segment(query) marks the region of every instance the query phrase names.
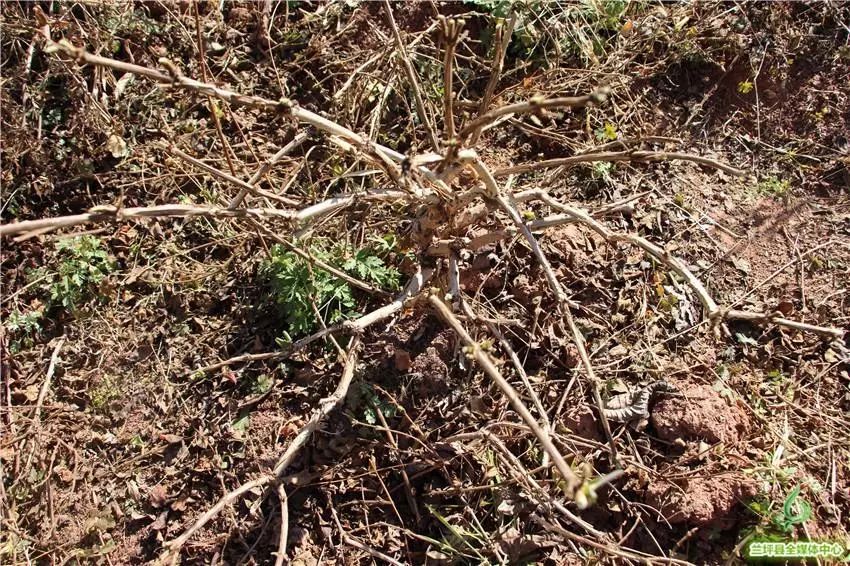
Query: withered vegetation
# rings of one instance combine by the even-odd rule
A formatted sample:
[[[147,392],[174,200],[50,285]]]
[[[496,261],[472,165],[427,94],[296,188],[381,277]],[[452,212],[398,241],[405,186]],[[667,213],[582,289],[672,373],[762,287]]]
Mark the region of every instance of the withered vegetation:
[[[849,10],[835,4],[657,4],[621,1],[417,3],[338,1],[266,2],[3,3],[2,8],[2,401],[0,451],[0,557],[3,563],[542,563],[735,563],[754,540],[848,540],[850,441],[848,150]]]

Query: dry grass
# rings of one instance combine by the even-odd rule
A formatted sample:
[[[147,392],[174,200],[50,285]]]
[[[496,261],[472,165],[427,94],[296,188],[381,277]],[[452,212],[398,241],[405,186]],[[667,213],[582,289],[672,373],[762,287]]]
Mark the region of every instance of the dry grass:
[[[846,94],[840,87],[847,54],[846,9],[824,6],[659,6],[615,1],[519,6],[507,22],[498,21],[503,4],[234,4],[54,5],[48,15],[31,5],[3,4],[3,413],[0,557],[11,563],[38,561],[314,563],[721,562],[738,560],[753,536],[846,540],[848,453],[847,234]],[[607,422],[607,399],[658,378],[675,384],[681,396],[658,399],[647,421]],[[69,235],[97,237],[110,257],[102,279],[85,274],[94,256]],[[281,301],[269,288],[269,270],[280,269],[273,292],[304,291]],[[394,269],[408,287],[391,303]]]

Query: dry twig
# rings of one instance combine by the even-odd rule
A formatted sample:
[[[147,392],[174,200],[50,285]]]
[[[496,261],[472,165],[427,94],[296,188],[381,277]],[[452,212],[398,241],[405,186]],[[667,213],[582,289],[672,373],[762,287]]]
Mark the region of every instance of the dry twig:
[[[519,397],[516,391],[502,375],[490,355],[482,349],[479,344],[475,342],[447,306],[436,295],[432,295],[428,298],[442,319],[451,327],[466,346],[466,354],[475,360],[506,396],[514,409],[533,432],[543,448],[549,455],[556,468],[566,482],[565,491],[572,496],[579,484],[578,478],[566,462],[558,449],[552,442],[548,434],[540,426]]]

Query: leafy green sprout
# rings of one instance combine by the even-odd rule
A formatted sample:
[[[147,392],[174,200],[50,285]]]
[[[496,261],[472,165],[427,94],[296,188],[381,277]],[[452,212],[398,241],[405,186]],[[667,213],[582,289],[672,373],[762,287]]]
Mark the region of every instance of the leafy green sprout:
[[[312,265],[309,261],[277,244],[270,250],[270,256],[261,267],[261,273],[269,282],[273,296],[285,316],[288,327],[285,341],[291,341],[291,337],[304,335],[315,330],[318,325],[317,312],[324,324],[334,324],[356,313],[357,302],[352,288],[347,282],[328,272]],[[312,257],[342,270],[366,282],[387,290],[398,290],[400,275],[395,268],[386,264],[382,256],[387,256],[394,245],[393,241],[387,240],[378,246],[360,249],[352,254],[344,246],[328,246],[318,243],[311,246],[309,252]]]
[[[97,295],[98,287],[108,275],[114,271],[116,266],[99,238],[89,235],[59,240],[55,245],[59,262],[58,267],[54,270],[42,268],[29,272],[30,282],[41,281],[41,288],[46,291],[48,307],[61,306],[72,312],[76,311],[83,302]]]
[[[21,337],[10,342],[10,350],[15,353],[20,351],[22,347],[31,347],[34,343],[34,338],[42,332],[41,322],[43,315],[43,310],[32,310],[23,312],[19,311],[15,311],[9,314],[3,325],[10,334]]]
[[[790,182],[786,179],[780,179],[777,177],[771,176],[761,181],[758,185],[758,192],[765,195],[777,197],[784,197],[790,192]]]

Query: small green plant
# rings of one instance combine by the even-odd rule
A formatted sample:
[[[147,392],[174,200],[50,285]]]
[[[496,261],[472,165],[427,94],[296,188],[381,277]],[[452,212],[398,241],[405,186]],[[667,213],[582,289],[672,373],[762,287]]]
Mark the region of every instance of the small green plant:
[[[43,288],[49,293],[48,302],[49,307],[59,305],[74,312],[82,302],[90,298],[95,292],[98,286],[115,268],[114,263],[98,238],[88,235],[60,240],[55,244],[60,263],[55,271],[42,269],[33,271],[30,275],[31,280],[43,279]]]
[[[603,127],[595,129],[595,135],[597,139],[601,142],[613,141],[618,138],[618,134],[617,130],[616,125],[610,122],[606,122]]]
[[[31,347],[34,342],[34,338],[42,332],[41,321],[43,314],[43,310],[32,310],[24,312],[16,311],[9,314],[5,321],[4,326],[11,335],[17,337],[10,342],[10,348],[13,353],[20,351],[22,347]]]
[[[397,415],[397,407],[389,403],[379,396],[371,385],[364,383],[360,383],[360,394],[364,402],[363,411],[363,417],[366,423],[373,425],[379,423],[378,410],[386,420]]]
[[[611,174],[614,170],[615,164],[611,162],[601,162],[594,162],[591,167],[591,175],[593,179],[599,180],[610,181],[611,179]]]
[[[474,5],[478,9],[482,11],[487,12],[497,18],[506,18],[510,12],[513,2],[509,0],[469,0],[468,3]]]
[[[790,181],[771,176],[761,181],[758,185],[758,192],[761,194],[776,197],[784,197],[790,192]]]
[[[121,384],[118,378],[111,376],[104,376],[98,383],[89,389],[89,397],[92,408],[98,411],[103,411],[107,410],[110,403],[120,397],[121,393]]]
[[[742,94],[748,94],[753,91],[754,87],[753,83],[749,81],[743,81],[738,84],[738,92]]]
[[[315,330],[318,323],[316,312],[326,324],[333,324],[355,313],[356,302],[351,285],[331,273],[312,265],[309,261],[280,245],[271,248],[270,258],[262,265],[261,272],[268,280],[275,300],[282,310],[289,326],[288,333],[293,336],[305,334]],[[396,269],[386,264],[379,253],[373,248],[365,248],[350,254],[341,246],[328,248],[316,243],[309,249],[310,255],[320,261],[342,270],[366,282],[387,290],[398,290],[400,274]]]

